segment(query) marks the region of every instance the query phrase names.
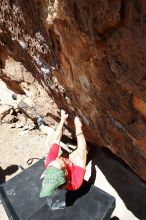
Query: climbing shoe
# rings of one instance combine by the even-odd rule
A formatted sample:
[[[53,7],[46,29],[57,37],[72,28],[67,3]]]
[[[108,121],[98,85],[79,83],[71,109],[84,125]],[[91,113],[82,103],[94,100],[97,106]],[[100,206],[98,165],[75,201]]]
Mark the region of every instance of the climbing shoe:
[[[43,124],[44,125],[45,124],[42,117],[38,117],[36,122],[38,127],[39,127]]]

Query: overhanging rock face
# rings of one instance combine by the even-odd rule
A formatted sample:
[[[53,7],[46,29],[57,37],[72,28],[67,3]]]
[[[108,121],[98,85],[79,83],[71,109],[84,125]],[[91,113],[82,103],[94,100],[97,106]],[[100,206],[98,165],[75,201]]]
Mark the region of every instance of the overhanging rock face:
[[[113,152],[126,161],[133,170],[146,181],[146,66],[145,62],[146,58],[146,28],[145,24],[146,4],[142,1],[106,1],[102,0],[96,1],[77,0],[71,1],[43,0],[39,1],[35,0],[30,1],[16,0],[3,0],[1,3],[1,30],[0,35],[1,55],[1,60],[0,64],[2,69],[0,77],[15,91],[27,94],[36,101],[36,108],[39,113],[40,103],[40,97],[45,106],[47,97],[53,96],[58,107],[64,106],[71,113],[76,112],[83,119],[87,139],[92,143],[110,148]],[[45,95],[46,99],[42,98],[42,92]],[[49,107],[44,110],[46,115]]]

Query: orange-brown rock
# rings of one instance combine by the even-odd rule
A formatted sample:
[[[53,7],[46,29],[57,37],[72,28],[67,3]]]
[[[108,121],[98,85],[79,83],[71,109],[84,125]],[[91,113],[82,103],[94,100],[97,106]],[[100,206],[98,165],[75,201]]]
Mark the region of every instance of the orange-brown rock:
[[[107,147],[120,157],[139,175],[146,181],[146,147],[145,143],[146,133],[145,108],[146,98],[146,22],[146,4],[144,1],[106,0],[92,1],[82,0],[75,1],[67,0],[30,0],[3,0],[0,4],[1,8],[0,54],[1,78],[16,92],[25,94],[31,98],[36,105],[37,114],[41,112],[47,118],[47,114],[56,117],[58,113],[50,112],[47,100],[53,98],[58,107],[63,107],[68,110],[71,116],[75,114],[79,114],[83,121],[87,140],[97,145]]]
[[[145,102],[141,99],[137,97],[134,96],[133,100],[133,104],[136,110],[139,111],[140,115],[141,113],[146,119],[146,102]]]

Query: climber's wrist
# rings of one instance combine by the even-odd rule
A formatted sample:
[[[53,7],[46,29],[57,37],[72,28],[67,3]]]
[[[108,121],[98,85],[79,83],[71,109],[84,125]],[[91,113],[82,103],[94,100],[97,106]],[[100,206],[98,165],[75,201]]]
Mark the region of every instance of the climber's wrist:
[[[79,136],[83,134],[83,132],[81,128],[80,130],[76,131],[76,136]]]

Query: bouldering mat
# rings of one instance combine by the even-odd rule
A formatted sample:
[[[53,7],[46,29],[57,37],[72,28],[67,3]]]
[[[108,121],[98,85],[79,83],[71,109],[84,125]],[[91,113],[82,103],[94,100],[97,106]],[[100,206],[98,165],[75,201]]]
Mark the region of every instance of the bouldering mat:
[[[41,187],[42,181],[40,177],[44,170],[44,163],[42,159],[39,161],[8,181],[4,183],[0,186],[0,191],[1,201],[5,209],[9,219],[13,220],[29,220],[27,219],[34,220],[84,220],[103,220],[109,219],[114,209],[115,205],[115,200],[112,196],[91,184],[86,181],[84,181],[83,185],[78,190],[74,191],[58,190],[51,196],[47,198],[40,198],[39,195]]]

